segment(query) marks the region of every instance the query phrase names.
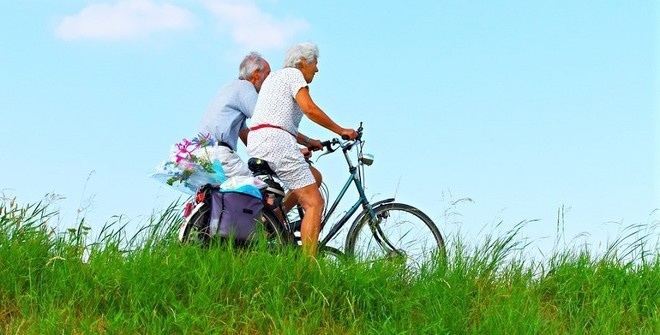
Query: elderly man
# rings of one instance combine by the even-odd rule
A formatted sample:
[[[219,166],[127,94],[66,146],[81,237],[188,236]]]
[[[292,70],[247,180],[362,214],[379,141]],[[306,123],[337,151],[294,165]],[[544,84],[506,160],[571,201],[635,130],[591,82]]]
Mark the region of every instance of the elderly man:
[[[270,65],[258,52],[250,52],[239,65],[239,77],[227,83],[220,89],[203,117],[199,127],[199,133],[211,135],[216,141],[217,146],[206,148],[210,159],[218,159],[221,163],[226,177],[241,176],[251,176],[252,174],[247,165],[236,152],[239,136],[243,143],[247,145],[247,119],[252,117],[257,100],[258,94],[264,81],[270,72]]]

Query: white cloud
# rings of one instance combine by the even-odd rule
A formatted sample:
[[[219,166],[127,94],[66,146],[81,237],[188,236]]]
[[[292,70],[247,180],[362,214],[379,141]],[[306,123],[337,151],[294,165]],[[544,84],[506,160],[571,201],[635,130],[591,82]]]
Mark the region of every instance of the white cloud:
[[[79,13],[73,16],[65,17],[59,24],[56,31],[57,36],[64,39],[121,39],[147,35],[154,32],[186,28],[194,24],[194,17],[188,10],[169,4],[157,4],[152,0],[120,0],[113,4],[93,4],[86,7]]]
[[[283,47],[287,43],[289,38],[296,34],[299,31],[308,29],[309,25],[305,20],[299,19],[278,19],[269,14],[264,12],[252,2],[247,0],[201,0],[220,21],[220,24],[229,26],[233,38],[237,43],[250,49],[259,49],[259,50]]]

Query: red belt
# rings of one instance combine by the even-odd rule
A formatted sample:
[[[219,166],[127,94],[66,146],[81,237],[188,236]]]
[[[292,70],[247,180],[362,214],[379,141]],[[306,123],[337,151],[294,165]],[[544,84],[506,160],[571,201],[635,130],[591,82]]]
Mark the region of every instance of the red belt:
[[[249,130],[252,131],[264,128],[274,128],[279,129],[285,131],[295,137],[297,136],[295,135],[284,128],[280,126],[268,124],[260,124],[253,127],[250,127]]]

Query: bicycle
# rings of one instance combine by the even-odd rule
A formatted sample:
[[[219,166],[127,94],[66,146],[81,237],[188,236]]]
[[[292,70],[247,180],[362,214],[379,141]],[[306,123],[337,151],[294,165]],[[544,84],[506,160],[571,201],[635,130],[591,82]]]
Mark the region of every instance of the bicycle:
[[[411,205],[395,202],[395,198],[389,198],[372,203],[366,195],[364,184],[364,166],[370,166],[374,160],[373,156],[363,153],[363,128],[361,122],[355,140],[341,139],[335,138],[322,142],[325,151],[320,157],[342,150],[348,166],[349,177],[329,209],[325,209],[320,228],[322,233],[350,186],[354,185],[358,193],[358,199],[331,227],[326,236],[320,236],[318,248],[320,254],[329,254],[340,257],[347,257],[362,261],[366,261],[381,258],[395,258],[404,259],[408,265],[419,267],[427,263],[434,257],[446,257],[444,240],[438,228],[425,213]],[[269,243],[287,245],[298,244],[299,240],[294,234],[300,231],[300,220],[291,221],[288,215],[282,215],[282,222],[275,213],[276,208],[283,214],[282,199],[284,195],[284,190],[275,173],[271,170],[266,161],[256,158],[250,158],[248,164],[254,175],[267,183],[268,187],[264,192],[263,226],[268,233]],[[354,220],[349,229],[344,244],[343,251],[328,245],[338,234],[345,225],[357,212],[361,206],[362,210]],[[357,155],[357,165],[353,163],[350,154],[354,148]],[[297,209],[301,219],[305,214],[298,204]]]

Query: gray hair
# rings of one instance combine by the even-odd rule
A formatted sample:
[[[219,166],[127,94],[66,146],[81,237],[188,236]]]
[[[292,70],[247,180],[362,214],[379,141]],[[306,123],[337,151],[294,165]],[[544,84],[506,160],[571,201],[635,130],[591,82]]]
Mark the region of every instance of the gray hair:
[[[298,44],[291,46],[286,53],[284,61],[284,67],[294,68],[298,68],[302,62],[303,59],[305,59],[307,64],[311,63],[319,58],[319,51],[317,45],[311,42],[306,42]]]
[[[238,79],[246,80],[250,79],[255,70],[259,70],[259,72],[263,72],[265,67],[265,61],[261,55],[257,52],[252,51],[248,54],[243,60],[240,64],[239,69],[239,75]]]

